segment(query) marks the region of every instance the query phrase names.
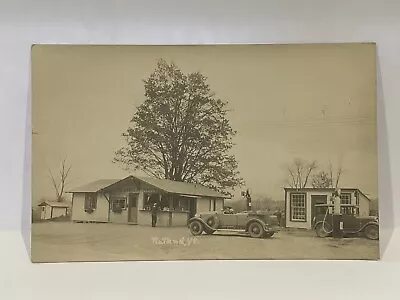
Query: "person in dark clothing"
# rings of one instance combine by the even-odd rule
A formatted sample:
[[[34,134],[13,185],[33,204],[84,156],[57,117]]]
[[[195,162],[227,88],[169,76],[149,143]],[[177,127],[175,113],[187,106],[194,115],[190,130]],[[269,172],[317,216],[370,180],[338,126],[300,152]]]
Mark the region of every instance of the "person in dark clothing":
[[[275,215],[277,218],[279,226],[282,226],[282,214],[279,208],[275,213]]]
[[[157,209],[158,211],[157,203],[154,203],[152,206],[151,210],[152,216],[152,227],[156,227],[157,221]]]

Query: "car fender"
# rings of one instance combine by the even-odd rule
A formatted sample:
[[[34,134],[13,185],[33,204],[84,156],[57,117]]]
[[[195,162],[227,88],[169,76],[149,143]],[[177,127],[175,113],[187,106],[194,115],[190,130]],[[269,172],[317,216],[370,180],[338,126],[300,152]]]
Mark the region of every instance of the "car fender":
[[[248,231],[248,229],[251,223],[253,222],[257,222],[262,225],[263,229],[264,228],[266,227],[266,223],[259,219],[255,218],[252,218],[248,220],[246,224],[246,231]]]
[[[193,218],[189,219],[188,223],[188,227],[193,221],[198,221],[202,223],[204,225],[206,225],[204,220],[198,217],[191,217]]]
[[[368,226],[373,225],[378,226],[379,229],[379,223],[375,222],[377,221],[372,221],[370,222],[369,222],[365,224],[360,228],[359,232],[361,232]]]
[[[206,222],[206,221],[201,218],[197,217],[192,217],[194,218],[189,219],[188,224],[188,228],[193,221],[198,221],[202,223],[204,227],[209,229],[212,230],[216,230],[219,228],[213,228],[209,226]]]

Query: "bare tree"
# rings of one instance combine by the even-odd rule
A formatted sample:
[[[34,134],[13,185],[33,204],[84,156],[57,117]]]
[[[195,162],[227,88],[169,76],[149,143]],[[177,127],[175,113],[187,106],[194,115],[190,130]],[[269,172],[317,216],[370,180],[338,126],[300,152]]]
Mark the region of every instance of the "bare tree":
[[[313,171],[318,168],[317,162],[314,160],[310,162],[297,158],[296,158],[292,164],[287,169],[289,177],[288,182],[291,187],[296,188],[305,188],[307,185],[311,176]]]
[[[67,165],[67,161],[65,157],[62,161],[61,166],[59,172],[59,180],[56,180],[55,176],[53,176],[53,174],[49,168],[49,172],[51,177],[52,183],[56,193],[56,200],[60,202],[63,200],[63,196],[65,189],[66,181],[70,172],[71,168],[71,165]]]
[[[333,170],[332,163],[329,164],[330,172],[332,180],[332,187],[337,188],[338,188],[341,176],[343,172],[343,168],[342,167],[341,162],[339,162],[338,167],[336,173],[336,178],[333,177]]]

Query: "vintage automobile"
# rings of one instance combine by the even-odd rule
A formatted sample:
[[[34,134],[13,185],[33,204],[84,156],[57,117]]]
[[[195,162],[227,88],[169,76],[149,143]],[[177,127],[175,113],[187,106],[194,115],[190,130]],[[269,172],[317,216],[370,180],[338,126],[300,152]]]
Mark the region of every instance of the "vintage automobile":
[[[197,214],[188,221],[188,226],[192,234],[196,236],[201,234],[204,232],[207,234],[213,234],[216,230],[223,229],[231,229],[244,232],[255,238],[271,237],[279,230],[279,226],[277,217],[267,212],[259,211],[255,212],[249,211],[245,211],[237,213],[231,210],[223,210],[219,212],[211,211]]]
[[[342,224],[343,236],[362,235],[371,240],[379,240],[379,221],[377,216],[367,216],[363,217],[358,215],[358,207],[350,204],[341,204]],[[326,237],[331,236],[333,225],[333,204],[317,204],[315,208],[313,223],[313,227],[318,237]]]

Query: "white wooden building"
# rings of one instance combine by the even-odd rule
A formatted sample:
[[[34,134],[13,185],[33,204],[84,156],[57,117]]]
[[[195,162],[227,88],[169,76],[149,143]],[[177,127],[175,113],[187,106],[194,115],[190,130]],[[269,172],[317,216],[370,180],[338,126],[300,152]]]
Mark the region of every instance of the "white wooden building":
[[[128,224],[151,225],[151,204],[157,202],[159,206],[157,226],[186,226],[188,219],[194,216],[197,212],[201,212],[222,210],[226,196],[213,190],[199,184],[180,182],[164,179],[160,179],[144,177],[129,176],[123,179],[101,179],[91,183],[72,189],[67,192],[72,193],[72,207],[71,220],[77,222],[100,222]]]
[[[302,188],[298,189],[294,188],[285,188],[285,215],[286,227],[291,228],[298,228],[311,229],[312,221],[314,217],[316,204],[327,204],[334,190],[333,188]],[[363,192],[356,188],[341,188],[341,204],[352,204],[357,206],[357,214],[360,216],[369,216],[371,201]],[[346,211],[341,212],[346,214]],[[343,207],[342,209],[347,209]]]
[[[40,208],[40,219],[43,220],[47,220],[63,216],[66,216],[68,213],[70,208],[70,204],[66,202],[50,201],[44,201],[38,205]]]

